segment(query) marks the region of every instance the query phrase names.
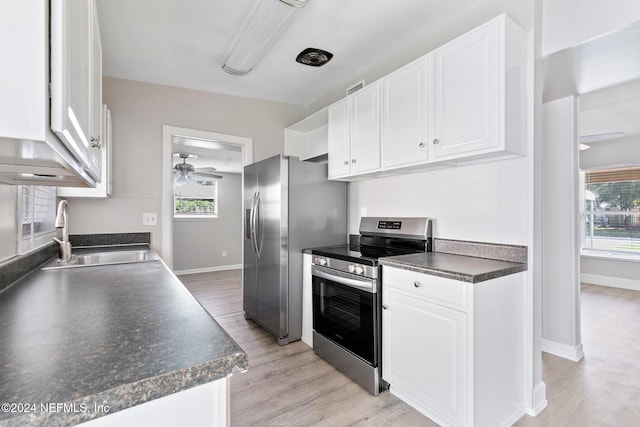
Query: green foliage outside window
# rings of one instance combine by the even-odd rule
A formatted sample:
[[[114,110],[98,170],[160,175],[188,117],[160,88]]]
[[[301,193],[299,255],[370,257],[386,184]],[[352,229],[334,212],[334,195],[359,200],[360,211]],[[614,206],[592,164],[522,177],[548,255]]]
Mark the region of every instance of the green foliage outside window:
[[[215,214],[215,200],[207,199],[185,199],[175,198],[175,213],[180,214],[206,214],[210,215]]]

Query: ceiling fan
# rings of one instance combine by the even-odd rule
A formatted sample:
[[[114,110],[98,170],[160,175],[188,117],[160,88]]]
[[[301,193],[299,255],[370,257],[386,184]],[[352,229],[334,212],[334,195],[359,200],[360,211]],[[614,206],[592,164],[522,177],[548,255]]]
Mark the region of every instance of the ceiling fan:
[[[173,168],[174,177],[176,175],[175,184],[180,186],[185,185],[192,185],[196,183],[200,183],[204,185],[212,185],[212,179],[222,179],[223,176],[215,174],[216,169],[212,167],[196,168],[193,165],[185,162],[189,158],[197,158],[196,155],[185,153],[174,153],[172,156],[182,158],[182,163],[177,163]]]

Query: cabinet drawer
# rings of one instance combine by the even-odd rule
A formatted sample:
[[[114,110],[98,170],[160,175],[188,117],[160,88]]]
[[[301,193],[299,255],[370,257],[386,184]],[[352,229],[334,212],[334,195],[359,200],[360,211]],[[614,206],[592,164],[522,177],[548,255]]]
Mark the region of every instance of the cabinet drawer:
[[[464,282],[392,267],[383,266],[383,293],[385,288],[398,290],[406,293],[418,298],[464,310],[468,309],[467,296],[468,286],[472,286]]]

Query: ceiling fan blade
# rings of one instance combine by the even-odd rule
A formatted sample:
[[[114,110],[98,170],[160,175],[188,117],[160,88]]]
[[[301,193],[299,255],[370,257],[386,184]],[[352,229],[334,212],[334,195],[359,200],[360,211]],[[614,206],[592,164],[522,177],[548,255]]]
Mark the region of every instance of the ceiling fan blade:
[[[223,176],[210,173],[202,173],[197,172],[189,174],[195,178],[200,178],[209,179],[213,178],[217,179],[221,179],[224,177]]]
[[[204,167],[200,168],[196,168],[195,171],[197,173],[212,173],[217,171],[217,169],[213,167]]]

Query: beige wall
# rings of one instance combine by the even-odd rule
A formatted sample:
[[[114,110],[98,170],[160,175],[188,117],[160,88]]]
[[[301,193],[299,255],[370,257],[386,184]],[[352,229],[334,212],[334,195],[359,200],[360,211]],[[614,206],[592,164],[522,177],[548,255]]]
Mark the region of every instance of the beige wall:
[[[218,267],[237,266],[242,263],[242,174],[218,173],[224,177],[218,181],[218,218],[199,218],[195,219],[177,218],[173,220],[173,269],[177,272],[188,270],[209,269]],[[227,255],[223,258],[222,251],[226,251]]]
[[[106,200],[70,199],[70,233],[77,234],[150,231],[152,248],[161,253],[161,200],[162,186],[161,179],[162,125],[168,125],[253,138],[254,161],[260,160],[283,151],[283,128],[305,117],[305,107],[294,105],[129,81],[105,77],[103,84],[103,100],[111,110],[113,125],[113,196]],[[158,226],[141,226],[143,212],[158,212]]]
[[[12,186],[0,184],[0,261],[16,254],[17,225],[16,186]]]

